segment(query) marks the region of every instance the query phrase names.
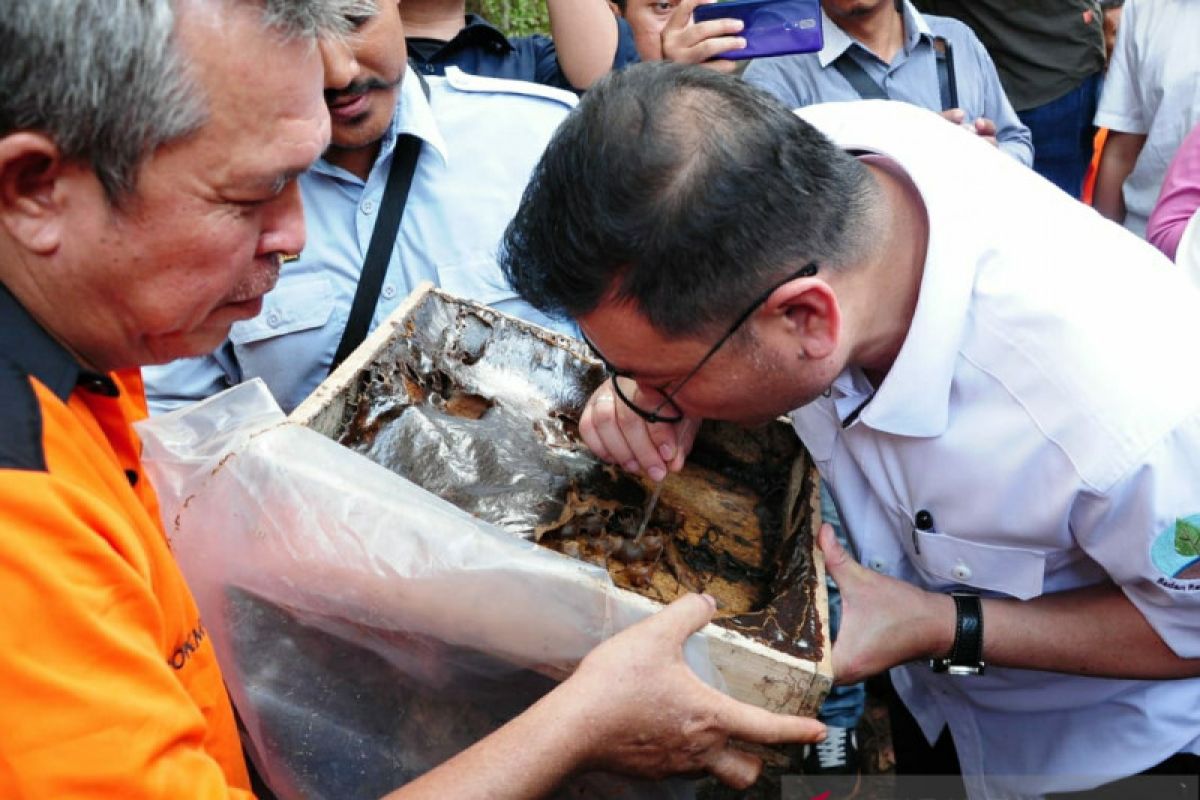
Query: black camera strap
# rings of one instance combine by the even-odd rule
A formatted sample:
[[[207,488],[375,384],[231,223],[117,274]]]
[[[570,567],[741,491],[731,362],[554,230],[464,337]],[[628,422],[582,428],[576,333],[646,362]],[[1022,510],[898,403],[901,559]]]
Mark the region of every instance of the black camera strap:
[[[366,337],[376,308],[422,146],[422,140],[413,134],[399,134],[394,147],[392,161],[379,210],[345,329],[330,367],[331,374]],[[427,100],[430,96],[430,90],[423,76],[410,63],[409,68],[419,81]]]
[[[834,68],[846,79],[861,98],[867,100],[891,99],[887,92],[869,76],[863,67],[852,57],[848,48],[833,63]],[[933,42],[937,68],[941,103],[943,111],[958,107],[957,90],[953,67],[953,59],[950,44],[944,37],[934,37]]]

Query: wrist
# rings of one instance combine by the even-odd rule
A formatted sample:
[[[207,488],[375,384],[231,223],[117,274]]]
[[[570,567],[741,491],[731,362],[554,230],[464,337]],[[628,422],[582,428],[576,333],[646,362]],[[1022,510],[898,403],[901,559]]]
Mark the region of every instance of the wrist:
[[[538,721],[544,730],[553,732],[553,737],[558,743],[555,747],[555,757],[572,773],[593,768],[602,760],[604,748],[610,737],[604,729],[605,715],[597,712],[597,707],[577,672],[539,700],[531,710],[536,709]]]
[[[919,655],[923,659],[946,658],[953,648],[956,633],[957,619],[956,605],[953,597],[947,594],[931,592],[927,593],[928,601],[927,617],[929,621],[928,626],[928,635],[925,651]]]
[[[955,627],[954,636],[949,653],[931,658],[930,667],[935,673],[946,673],[952,676],[971,676],[983,674],[986,666],[983,656],[983,646],[984,626],[982,600],[979,595],[973,592],[952,592],[950,596],[955,606]]]

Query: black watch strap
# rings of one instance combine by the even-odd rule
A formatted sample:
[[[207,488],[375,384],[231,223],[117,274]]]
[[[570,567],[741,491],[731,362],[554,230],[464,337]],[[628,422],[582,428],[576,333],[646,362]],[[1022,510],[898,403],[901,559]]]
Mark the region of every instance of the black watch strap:
[[[931,659],[930,666],[933,671],[957,676],[983,674],[985,667],[983,656],[983,626],[982,605],[980,597],[976,594],[954,592],[952,596],[956,606],[956,625],[954,643],[947,657]]]

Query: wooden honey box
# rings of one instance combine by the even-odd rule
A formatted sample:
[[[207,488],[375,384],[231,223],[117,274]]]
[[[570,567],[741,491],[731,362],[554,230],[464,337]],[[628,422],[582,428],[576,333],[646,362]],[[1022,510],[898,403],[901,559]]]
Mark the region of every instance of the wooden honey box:
[[[706,422],[683,472],[668,477],[645,534],[634,541],[653,484],[597,461],[578,437],[578,416],[590,392],[604,379],[604,369],[583,343],[425,286],[416,290],[289,418],[361,453],[477,517],[564,555],[603,566],[613,580],[608,599],[633,610],[653,609],[687,591],[705,591],[718,599],[718,618],[702,631],[712,660],[732,697],[775,711],[813,716],[832,683],[823,563],[814,543],[819,520],[818,478],[811,461],[788,425],[781,421],[755,431]]]

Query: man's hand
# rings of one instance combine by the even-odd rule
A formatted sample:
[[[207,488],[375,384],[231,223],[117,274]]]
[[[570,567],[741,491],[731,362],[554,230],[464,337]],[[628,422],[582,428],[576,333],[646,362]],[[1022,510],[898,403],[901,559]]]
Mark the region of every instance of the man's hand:
[[[998,147],[997,128],[994,121],[985,117],[978,117],[972,122],[966,121],[966,112],[959,107],[941,112],[941,116],[955,124],[972,130],[979,136],[989,142],[994,146]]]
[[[655,481],[662,481],[669,471],[680,471],[699,429],[700,421],[688,418],[675,423],[647,423],[617,397],[611,381],[605,381],[593,394],[585,406],[580,422],[580,434],[590,449],[603,461],[620,465],[629,472],[643,472]],[[641,392],[633,381],[625,378],[613,378],[620,381],[626,396],[650,409],[657,404],[653,397]]]
[[[744,48],[746,44],[745,39],[735,35],[743,29],[743,21],[735,19],[718,19],[695,23],[692,19],[692,12],[698,4],[712,2],[716,0],[682,0],[670,15],[661,34],[664,60],[686,64],[699,64],[726,73],[732,72],[736,67],[736,63],[728,60],[710,60],[723,53]]]
[[[578,709],[589,709],[581,762],[585,768],[610,770],[655,779],[681,773],[708,772],[735,788],[749,787],[761,771],[761,760],[729,745],[731,739],[767,744],[821,741],[826,727],[816,720],[772,713],[737,701],[702,682],[684,661],[682,649],[687,638],[710,621],[717,605],[709,596],[693,594],[678,599],[667,608],[595,648],[560,689]]]
[[[944,655],[952,648],[956,615],[953,599],[948,595],[927,592],[905,582],[879,574],[858,564],[839,543],[830,525],[822,524],[817,540],[825,557],[826,569],[841,593],[843,610],[840,630],[832,653],[835,681],[840,684],[852,684],[907,661]]]

